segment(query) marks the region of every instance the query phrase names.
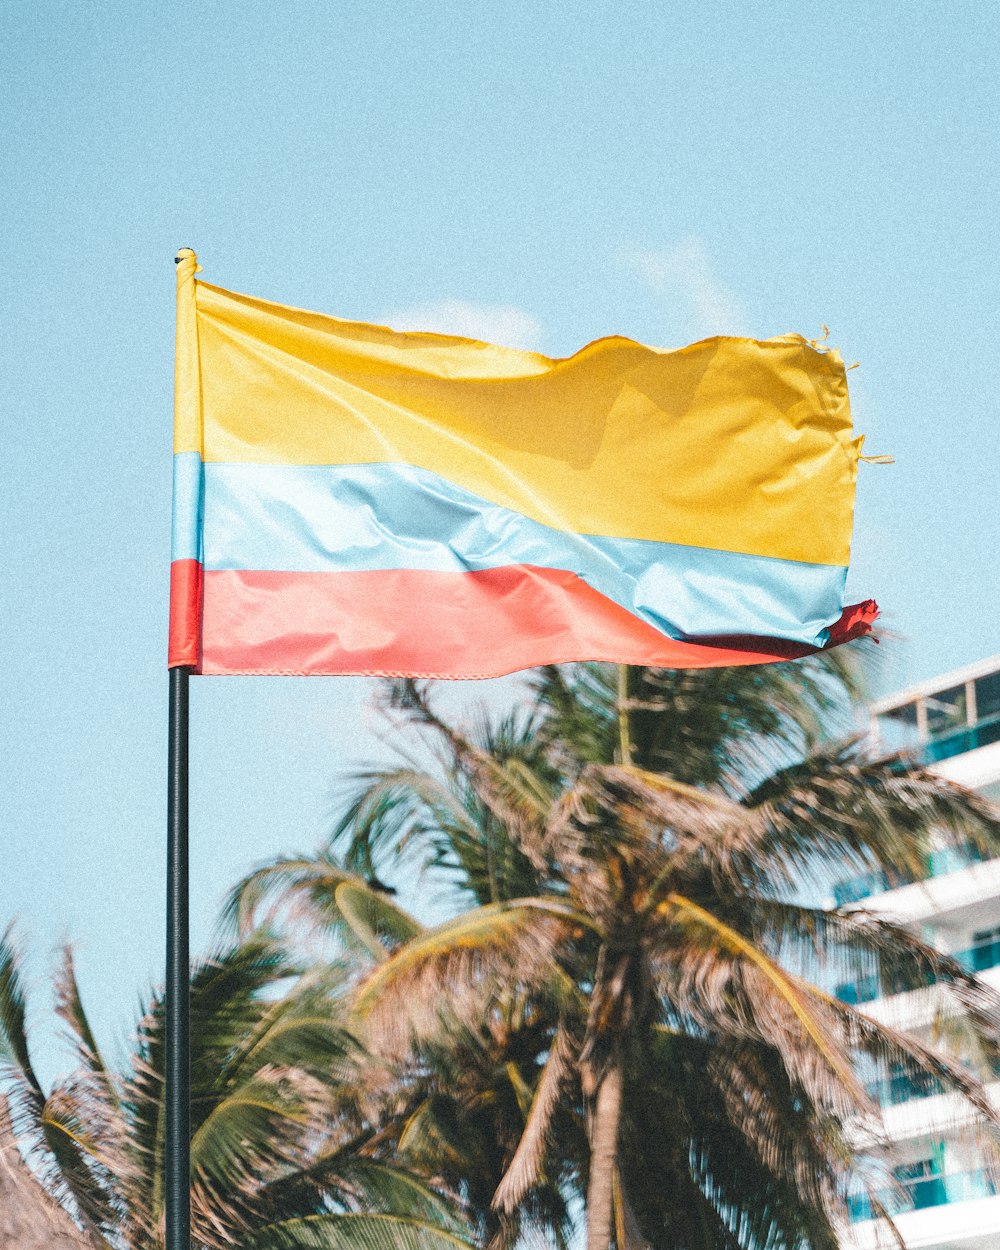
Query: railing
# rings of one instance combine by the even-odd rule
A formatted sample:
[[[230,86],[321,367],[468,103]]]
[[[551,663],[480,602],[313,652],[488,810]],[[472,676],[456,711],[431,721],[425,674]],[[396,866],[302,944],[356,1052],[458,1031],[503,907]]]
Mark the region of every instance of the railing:
[[[837,907],[851,904],[868,897],[882,893],[893,887],[886,873],[878,869],[837,883],[832,890]],[[902,879],[896,884],[904,884]]]
[[[868,1083],[866,1087],[869,1095],[883,1107],[900,1105],[915,1100],[938,1095],[944,1092],[944,1087],[940,1080],[928,1074],[897,1074]]]
[[[876,974],[871,974],[850,982],[845,982],[837,985],[835,992],[837,998],[850,1005],[860,1005],[887,996],[926,987],[934,984],[934,978],[927,972],[923,976],[915,972],[908,974],[900,974],[887,983]],[[1000,966],[1000,937],[994,937],[963,950],[952,952],[950,956],[968,972],[978,973]]]
[[[981,720],[971,727],[963,727],[937,737],[933,737],[924,746],[921,753],[926,763],[933,763],[1000,741],[1000,715],[994,715]]]
[[[837,883],[832,889],[836,906],[844,906],[914,882],[917,878],[898,872],[891,875],[882,870],[874,870]],[[929,857],[927,879],[943,876],[983,860],[983,853],[975,846],[967,845],[932,851]]]
[[[990,1174],[983,1168],[972,1171],[911,1179],[901,1181],[898,1189],[886,1190],[877,1194],[877,1199],[891,1217],[907,1212],[994,1196],[997,1192],[997,1187]],[[849,1218],[854,1222],[875,1218],[868,1195],[856,1194],[848,1197]]]
[[[895,1106],[945,1093],[946,1088],[942,1081],[928,1073],[905,1073],[897,1072],[888,1077],[874,1080],[865,1084],[868,1094],[883,1107]],[[976,1074],[971,1065],[968,1065],[970,1075],[979,1075],[980,1079],[991,1082],[1000,1079],[1000,1063],[997,1063],[987,1075]]]
[[[965,845],[932,850],[929,858],[930,878],[940,877],[977,863],[983,862],[985,856],[979,848],[973,845]]]
[[[836,985],[835,996],[849,1005],[861,1005],[881,998],[922,988],[926,988],[934,984],[934,977],[927,971],[922,976],[914,972],[906,974],[900,974],[887,981],[875,974],[868,975],[851,982],[847,982]]]
[[[971,946],[964,950],[952,953],[952,957],[964,968],[970,972],[975,973],[987,970],[1000,966],[1000,936],[996,936]]]

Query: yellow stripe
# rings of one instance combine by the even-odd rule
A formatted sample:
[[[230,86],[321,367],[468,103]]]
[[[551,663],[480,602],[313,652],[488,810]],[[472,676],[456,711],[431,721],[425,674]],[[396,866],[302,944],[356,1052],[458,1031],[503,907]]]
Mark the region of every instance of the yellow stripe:
[[[402,333],[275,305],[197,282],[197,330],[201,381],[202,441],[186,422],[178,431],[178,451],[199,450],[210,461],[307,464],[406,463],[442,475],[459,486],[545,524],[573,532],[678,543],[825,564],[848,564],[858,448],[851,432],[846,376],[838,353],[817,350],[797,335],[769,340],[713,339],[671,352],[619,338],[602,339],[564,360],[439,335]]]
[[[200,270],[195,253],[190,248],[181,248],[175,259],[177,294],[174,405],[174,451],[202,451],[202,419],[201,415],[196,290],[198,284],[194,275]]]

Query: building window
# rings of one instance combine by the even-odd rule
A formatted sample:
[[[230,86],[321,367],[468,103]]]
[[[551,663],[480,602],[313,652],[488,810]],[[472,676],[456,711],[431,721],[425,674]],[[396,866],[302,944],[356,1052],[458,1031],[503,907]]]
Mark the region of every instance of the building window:
[[[975,683],[976,711],[977,719],[981,721],[994,717],[1000,717],[1000,671],[978,679]]]
[[[937,737],[950,732],[955,729],[966,725],[967,721],[966,688],[962,684],[927,697],[925,701],[927,712],[927,724],[928,732],[931,737]]]

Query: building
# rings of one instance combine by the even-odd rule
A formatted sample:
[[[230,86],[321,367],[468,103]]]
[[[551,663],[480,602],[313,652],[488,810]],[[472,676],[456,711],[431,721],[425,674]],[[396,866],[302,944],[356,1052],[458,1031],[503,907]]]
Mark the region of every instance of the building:
[[[894,1171],[904,1196],[886,1194],[886,1205],[892,1212],[908,1250],[1000,1250],[1000,1187],[984,1166],[970,1135],[962,1133],[962,1119],[970,1120],[961,1101],[932,1082],[916,1083],[902,1074],[875,1083],[871,1089],[884,1109],[885,1127],[899,1162]],[[871,707],[873,732],[884,750],[910,749],[941,774],[1000,801],[1000,655],[879,701]],[[1000,990],[1000,860],[942,846],[930,855],[931,875],[927,880],[905,883],[872,874],[839,883],[834,893],[837,903],[869,906],[912,929]],[[936,1025],[935,991],[924,988],[882,997],[875,981],[863,979],[838,986],[838,996],[891,1025],[933,1037]],[[844,1250],[869,1250],[882,1243],[867,1200],[861,1196],[853,1205],[851,1227],[843,1238]],[[989,1086],[994,1099],[1000,1103],[1000,1076]]]

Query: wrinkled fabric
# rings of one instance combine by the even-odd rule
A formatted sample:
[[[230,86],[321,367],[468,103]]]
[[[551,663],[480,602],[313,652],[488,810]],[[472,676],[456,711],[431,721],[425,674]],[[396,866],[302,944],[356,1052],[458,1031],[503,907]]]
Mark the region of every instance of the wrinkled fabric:
[[[545,663],[597,659],[680,667],[761,662],[836,644],[845,632],[870,629],[875,605],[843,606],[860,440],[852,434],[844,368],[839,356],[792,335],[766,341],[719,337],[671,352],[616,338],[598,340],[564,361],[443,335],[402,333],[271,304],[201,283],[193,253],[179,262],[174,539],[169,662],[205,672],[402,673],[448,677],[492,675]]]

